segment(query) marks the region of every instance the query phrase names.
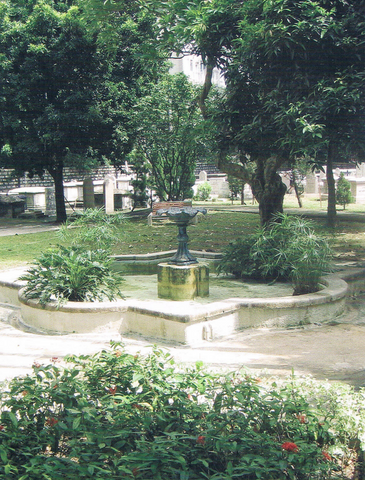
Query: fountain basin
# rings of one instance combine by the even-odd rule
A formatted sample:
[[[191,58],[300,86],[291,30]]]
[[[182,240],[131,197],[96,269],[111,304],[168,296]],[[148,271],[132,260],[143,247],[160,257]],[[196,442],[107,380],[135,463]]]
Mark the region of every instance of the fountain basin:
[[[35,300],[28,299],[19,291],[20,314],[23,323],[34,330],[54,334],[81,333],[89,332],[103,326],[108,326],[119,331],[121,335],[130,334],[137,334],[165,341],[196,345],[223,337],[246,328],[257,327],[286,327],[330,321],[344,312],[346,304],[347,283],[332,274],[323,278],[324,287],[321,291],[307,295],[257,298],[229,298],[208,303],[193,301],[172,301],[157,299],[128,298],[114,302],[69,302],[58,308],[55,302],[50,302],[44,308]]]

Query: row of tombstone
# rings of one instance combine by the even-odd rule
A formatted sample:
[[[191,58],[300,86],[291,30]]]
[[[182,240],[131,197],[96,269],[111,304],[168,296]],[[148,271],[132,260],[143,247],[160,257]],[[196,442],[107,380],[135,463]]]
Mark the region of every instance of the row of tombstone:
[[[104,208],[106,213],[113,213],[115,210],[114,196],[116,188],[116,178],[112,175],[107,175],[104,180],[103,187],[103,198]],[[95,200],[95,195],[93,179],[90,177],[86,177],[83,182],[82,188],[83,194],[83,205],[84,209],[95,208],[96,205]],[[51,216],[55,214],[56,210],[56,206],[54,188],[52,187],[45,187],[45,215]]]

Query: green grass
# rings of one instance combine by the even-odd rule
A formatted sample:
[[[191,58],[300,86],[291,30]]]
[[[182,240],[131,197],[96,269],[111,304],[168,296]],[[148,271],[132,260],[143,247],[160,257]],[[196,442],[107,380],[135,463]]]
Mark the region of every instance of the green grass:
[[[55,231],[50,232],[36,233],[30,234],[6,236],[0,237],[0,269],[4,269],[16,267],[30,262],[43,251],[51,247],[56,245],[58,242]]]
[[[230,241],[253,232],[259,225],[259,214],[239,212],[209,210],[207,215],[200,224],[188,226],[189,246],[190,250],[204,250],[210,252],[220,252]],[[148,227],[146,218],[132,220],[126,219],[120,226],[118,230],[119,240],[113,248],[113,254],[129,254],[148,253],[176,249],[177,245],[177,227],[171,223],[155,223],[152,227]],[[0,237],[0,269],[11,268],[29,263],[42,252],[60,243],[56,231]],[[313,221],[317,230],[327,236],[339,259],[343,260],[360,261],[365,260],[365,223],[341,220],[335,232],[329,231],[325,228],[325,218]],[[214,209],[215,203],[206,205]]]

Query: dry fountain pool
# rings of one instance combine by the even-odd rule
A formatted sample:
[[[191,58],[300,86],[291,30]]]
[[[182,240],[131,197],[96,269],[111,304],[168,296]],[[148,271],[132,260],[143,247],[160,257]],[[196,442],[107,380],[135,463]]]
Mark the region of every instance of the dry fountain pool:
[[[260,284],[253,282],[242,282],[231,278],[217,277],[214,273],[214,266],[220,255],[203,252],[194,252],[200,261],[210,264],[210,297],[197,297],[193,300],[179,301],[160,299],[157,295],[157,265],[162,261],[167,261],[175,252],[162,252],[149,255],[117,256],[114,263],[117,270],[124,272],[125,278],[125,298],[112,302],[69,302],[58,309],[55,303],[48,303],[44,309],[37,301],[27,299],[22,295],[21,284],[17,279],[21,274],[21,270],[0,273],[0,302],[13,305],[20,309],[21,320],[28,328],[50,334],[62,334],[91,332],[102,326],[111,325],[122,334],[135,334],[190,345],[197,345],[230,335],[243,329],[262,326],[271,327],[286,327],[331,321],[342,314],[346,308],[347,282],[335,275],[323,276],[323,289],[315,293],[293,297],[290,285],[278,283],[273,285]]]

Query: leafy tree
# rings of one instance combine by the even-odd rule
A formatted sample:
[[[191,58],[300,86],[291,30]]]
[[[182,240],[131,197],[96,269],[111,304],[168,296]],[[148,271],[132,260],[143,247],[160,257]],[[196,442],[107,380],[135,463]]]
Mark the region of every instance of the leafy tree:
[[[353,201],[351,191],[351,186],[350,182],[346,179],[344,174],[345,173],[341,172],[337,183],[336,194],[336,203],[342,205],[344,210],[347,204],[351,203]]]
[[[137,49],[142,37],[136,20],[128,23],[129,17],[115,18],[116,34],[120,40],[118,48],[111,52],[107,52],[96,34],[91,35],[90,31],[82,17],[82,11],[71,1],[34,0],[30,2],[11,0],[0,3],[0,66],[2,82],[0,88],[0,144],[2,165],[14,168],[19,172],[27,172],[31,175],[41,175],[47,170],[54,180],[56,197],[57,220],[62,223],[66,218],[63,188],[63,169],[66,165],[78,168],[91,167],[107,158],[117,166],[124,155],[133,145],[134,126],[130,115],[139,87],[147,66],[138,60]]]
[[[141,97],[136,107],[136,120],[139,126],[137,141],[138,149],[143,155],[150,168],[154,189],[161,200],[173,200],[189,198],[193,195],[192,187],[196,181],[194,173],[197,159],[205,149],[201,139],[203,131],[201,114],[194,101],[196,94],[196,88],[189,82],[184,74],[176,75],[166,75],[159,83],[148,86],[148,92]]]
[[[304,192],[304,188],[303,183],[305,181],[306,177],[311,170],[310,164],[308,162],[305,158],[298,158],[292,166],[291,172],[291,176],[290,181],[296,195],[299,207],[302,208],[301,196]]]
[[[149,196],[147,192],[147,189],[149,185],[149,170],[148,166],[144,160],[143,155],[136,149],[134,149],[129,156],[130,162],[135,175],[135,178],[130,182],[133,189],[131,196],[133,204],[133,211],[137,206],[145,207],[149,199]]]
[[[363,150],[364,136],[364,2],[336,2],[302,0],[298,2],[283,0],[272,2],[261,0],[236,1],[218,0],[207,2],[182,0],[178,2],[171,0],[168,4],[168,13],[164,18],[164,30],[170,42],[176,37],[181,45],[191,44],[193,52],[202,55],[207,67],[206,79],[200,98],[203,114],[205,102],[211,85],[211,74],[214,66],[222,67],[225,75],[227,90],[217,117],[217,124],[222,126],[218,139],[221,153],[218,163],[220,169],[249,183],[259,203],[262,223],[267,223],[274,214],[281,211],[285,188],[278,174],[279,169],[294,162],[296,157],[308,154],[317,165],[327,165],[327,178],[329,189],[328,222],[333,225],[335,212],[333,208],[334,190],[332,167],[337,155],[346,160],[359,158]],[[254,174],[247,170],[248,165],[254,165]]]
[[[244,191],[245,183],[241,180],[238,178],[231,175],[228,175],[228,181],[230,193],[230,197],[233,204],[233,200],[237,198],[239,195],[241,198],[241,205],[245,204],[244,203]]]

